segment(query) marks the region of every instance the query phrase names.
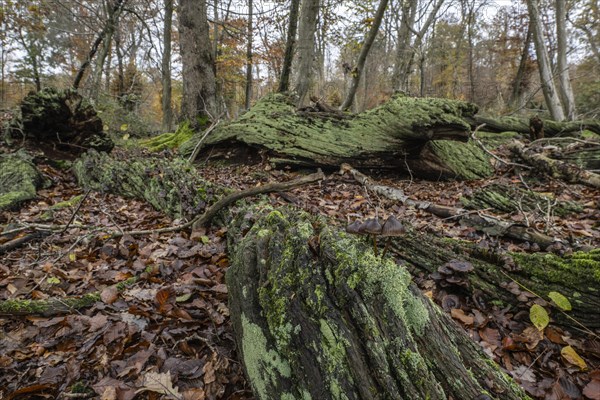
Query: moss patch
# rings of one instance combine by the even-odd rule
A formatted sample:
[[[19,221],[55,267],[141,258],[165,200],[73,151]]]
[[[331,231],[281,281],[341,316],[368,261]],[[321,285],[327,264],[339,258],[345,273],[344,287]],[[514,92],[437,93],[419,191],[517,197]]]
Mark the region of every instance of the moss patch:
[[[140,145],[149,149],[150,151],[155,152],[161,151],[165,149],[174,149],[178,147],[183,143],[189,140],[195,134],[187,121],[179,125],[175,133],[164,133],[153,138],[141,140]]]
[[[0,156],[0,210],[4,210],[12,208],[16,206],[21,202],[35,198],[36,194],[37,188],[41,186],[43,179],[32,162],[28,161],[24,155],[18,153],[10,155]]]

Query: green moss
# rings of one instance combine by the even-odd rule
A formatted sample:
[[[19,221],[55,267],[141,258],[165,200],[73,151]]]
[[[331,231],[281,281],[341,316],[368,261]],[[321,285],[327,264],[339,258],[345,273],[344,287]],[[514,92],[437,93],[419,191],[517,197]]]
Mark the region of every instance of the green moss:
[[[600,291],[600,249],[596,249],[589,252],[576,252],[561,258],[553,254],[544,254],[538,253],[532,254],[516,253],[512,254],[513,258],[518,266],[526,270],[530,273],[541,283],[548,283],[559,284],[568,287],[575,288],[583,282],[589,282],[588,290],[592,292],[596,292]]]
[[[324,319],[319,320],[320,331],[322,336],[321,347],[325,356],[326,368],[331,375],[336,369],[341,369],[345,368],[346,360],[346,348],[348,345],[347,341],[339,333],[334,331],[335,328],[331,327],[328,321]]]
[[[35,198],[37,189],[42,184],[43,179],[32,162],[28,161],[22,153],[17,153],[5,156],[0,156],[0,210],[8,209],[16,206],[21,202]]]
[[[247,372],[254,389],[260,398],[266,399],[268,396],[267,387],[277,387],[281,377],[291,378],[291,369],[288,363],[276,350],[267,348],[267,340],[259,326],[249,321],[243,313],[241,319],[243,332],[242,349]]]
[[[92,293],[79,297],[72,297],[60,299],[38,300],[32,300],[20,299],[0,301],[0,313],[20,315],[19,314],[43,315],[51,312],[55,309],[78,309],[87,307],[100,300],[100,296],[99,293]]]
[[[486,178],[492,176],[494,171],[490,162],[490,157],[473,142],[464,143],[453,141],[438,140],[430,142],[428,145],[432,153],[443,162],[450,171],[447,175],[453,175],[458,178],[470,180]]]
[[[142,140],[138,143],[143,147],[147,147],[150,151],[155,152],[161,151],[165,149],[174,149],[178,147],[183,143],[189,140],[194,135],[194,131],[192,130],[188,121],[186,121],[179,125],[175,133],[165,133],[149,139]]]
[[[76,195],[78,196],[74,196],[68,200],[63,201],[55,204],[50,207],[50,209],[54,210],[59,209],[70,207],[72,207],[78,204],[81,200],[83,196],[81,195]]]

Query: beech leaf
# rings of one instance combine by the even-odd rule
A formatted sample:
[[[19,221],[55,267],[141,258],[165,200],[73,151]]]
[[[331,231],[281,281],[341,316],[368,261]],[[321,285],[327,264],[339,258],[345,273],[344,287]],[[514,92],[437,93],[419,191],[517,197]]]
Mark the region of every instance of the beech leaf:
[[[565,346],[561,351],[562,357],[571,364],[576,365],[583,371],[587,369],[587,365],[585,361],[579,356],[573,347],[569,346]]]
[[[553,291],[548,294],[551,300],[555,303],[557,307],[564,311],[568,311],[572,310],[572,306],[570,302],[565,296],[558,292]]]
[[[143,383],[141,388],[135,392],[138,393],[145,391],[149,391],[165,395],[168,399],[180,399],[181,395],[178,390],[179,389],[173,387],[173,384],[171,379],[170,372],[165,373],[147,372],[143,377]]]
[[[535,303],[530,309],[530,319],[536,328],[541,331],[545,329],[545,328],[549,323],[549,316],[546,310],[541,306]]]

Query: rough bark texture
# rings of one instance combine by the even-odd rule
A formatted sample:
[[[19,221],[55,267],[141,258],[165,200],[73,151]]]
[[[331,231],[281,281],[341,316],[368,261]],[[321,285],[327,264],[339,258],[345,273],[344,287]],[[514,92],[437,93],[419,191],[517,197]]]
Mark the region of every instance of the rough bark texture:
[[[181,54],[183,84],[182,113],[183,117],[190,121],[194,127],[199,123],[198,118],[216,118],[216,88],[214,64],[209,33],[209,27],[207,19],[206,0],[181,0],[179,6],[179,27]]]
[[[473,116],[477,109],[474,105],[462,102],[437,99],[420,99],[398,96],[379,107],[358,115],[338,113],[308,113],[296,112],[294,101],[283,95],[279,94],[264,97],[248,112],[234,122],[218,126],[205,140],[203,147],[221,145],[231,148],[233,143],[243,144],[266,149],[283,163],[337,167],[345,161],[362,168],[410,169],[414,175],[437,179],[442,178],[475,179],[489,176],[492,172],[488,157],[472,143],[459,143],[468,141],[470,128],[465,118]],[[179,148],[182,155],[189,155],[202,136],[198,134]]]
[[[258,219],[255,223],[247,218],[249,210],[244,210],[228,230],[232,265],[227,275],[232,321],[242,361],[257,399],[340,399],[472,399],[484,394],[505,399],[528,398],[466,335],[455,323],[410,286],[410,274],[391,259],[376,257],[366,244],[325,226],[324,222],[292,210],[261,211],[255,207],[251,212]]]
[[[393,238],[392,249],[406,264],[411,273],[416,276],[423,273],[427,277],[439,275],[438,268],[452,260],[462,260],[470,262],[475,270],[468,274],[466,286],[446,282],[446,291],[468,297],[480,297],[490,308],[494,305],[500,308],[510,305],[528,308],[510,284],[513,280],[549,301],[548,294],[553,291],[566,295],[573,304],[573,310],[567,314],[576,320],[570,319],[556,308],[551,311],[552,319],[562,325],[575,329],[582,329],[581,324],[589,329],[600,329],[600,248],[589,252],[577,252],[561,257],[548,253],[525,254],[521,253],[501,253],[452,240],[441,240],[425,234],[411,233],[403,238]],[[522,286],[517,292],[525,292]]]
[[[25,201],[35,198],[37,189],[41,186],[44,180],[42,176],[38,171],[33,163],[32,164],[22,152],[16,154],[0,155],[0,211],[10,209]]]
[[[295,45],[296,41],[296,36],[298,24],[298,17],[300,4],[300,0],[291,0],[289,19],[289,25],[287,35],[284,57],[280,79],[278,90],[279,93],[288,92]]]
[[[103,131],[103,123],[92,106],[73,90],[60,91],[52,88],[47,88],[37,93],[30,93],[21,102],[21,115],[19,119],[13,122],[12,136],[18,137],[23,133],[32,145],[38,147],[52,159],[51,150],[63,150],[74,154],[78,154],[91,148],[101,151],[110,151],[114,145],[112,141]]]
[[[314,59],[315,39],[315,34],[317,26],[317,20],[320,0],[304,0],[301,7],[298,40],[298,71],[295,90],[298,96],[298,107],[306,105],[306,97],[312,80]]]
[[[164,0],[164,6],[165,12],[163,26],[163,50],[161,64],[161,76],[162,94],[161,98],[162,120],[161,125],[163,132],[171,132],[173,116],[171,103],[172,95],[171,68],[171,38],[173,9],[174,7],[173,0]]]
[[[569,68],[567,60],[567,32],[566,28],[567,14],[567,9],[566,0],[556,0],[556,14],[557,36],[557,63],[559,87],[561,97],[564,111],[568,120],[574,120],[576,114],[575,99],[570,79]]]

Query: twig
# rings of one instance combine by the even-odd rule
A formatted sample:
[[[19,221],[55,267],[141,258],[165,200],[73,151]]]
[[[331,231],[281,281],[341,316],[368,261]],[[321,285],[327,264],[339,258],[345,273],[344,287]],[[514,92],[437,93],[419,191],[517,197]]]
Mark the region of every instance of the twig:
[[[193,152],[192,153],[188,159],[188,162],[193,162],[197,156],[199,152],[200,148],[201,145],[210,132],[212,132],[221,121],[222,113],[206,130],[204,134],[200,140],[198,142],[194,148]]]
[[[72,214],[68,222],[60,233],[64,233],[70,226],[85,200],[86,200],[91,190],[92,189],[88,189]]]
[[[481,149],[486,153],[498,161],[506,165],[516,166],[527,169],[532,169],[532,167],[527,165],[516,163],[510,162],[503,159],[494,154],[485,147],[485,145],[474,135],[481,129],[487,125],[483,123],[478,125],[475,129],[471,134],[471,139],[476,142]]]

